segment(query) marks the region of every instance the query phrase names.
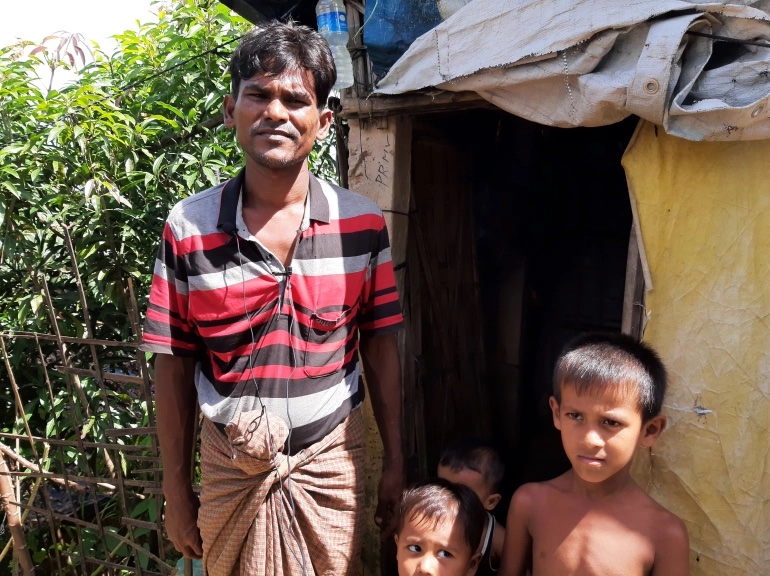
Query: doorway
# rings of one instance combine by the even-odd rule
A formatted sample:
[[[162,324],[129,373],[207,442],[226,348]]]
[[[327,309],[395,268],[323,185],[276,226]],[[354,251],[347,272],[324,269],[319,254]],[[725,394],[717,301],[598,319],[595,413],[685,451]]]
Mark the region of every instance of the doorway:
[[[424,450],[420,467],[432,474],[445,443],[460,435],[488,436],[496,441],[508,467],[502,497],[506,506],[511,492],[523,482],[545,480],[569,468],[548,409],[553,364],[565,342],[584,330],[620,332],[632,216],[625,176],[620,160],[637,124],[635,117],[608,127],[567,129],[545,127],[493,109],[418,116],[413,122],[412,199],[407,265],[409,273],[408,293],[421,303],[413,308],[411,324],[420,326],[411,336],[419,357],[413,402],[417,414],[412,435],[416,450]],[[436,292],[450,290],[454,296],[436,303]]]

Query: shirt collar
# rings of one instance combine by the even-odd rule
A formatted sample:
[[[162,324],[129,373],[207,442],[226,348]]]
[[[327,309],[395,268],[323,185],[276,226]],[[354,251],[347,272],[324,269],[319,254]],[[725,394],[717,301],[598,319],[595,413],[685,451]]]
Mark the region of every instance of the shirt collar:
[[[225,183],[220,194],[220,203],[217,227],[224,232],[231,233],[238,229],[238,225],[242,220],[242,216],[238,214],[238,209],[241,204],[240,200],[245,174],[245,167],[236,176]],[[303,220],[302,230],[308,229],[311,220],[326,223],[330,222],[328,200],[320,181],[310,172],[308,196],[309,208],[305,210],[307,222]]]

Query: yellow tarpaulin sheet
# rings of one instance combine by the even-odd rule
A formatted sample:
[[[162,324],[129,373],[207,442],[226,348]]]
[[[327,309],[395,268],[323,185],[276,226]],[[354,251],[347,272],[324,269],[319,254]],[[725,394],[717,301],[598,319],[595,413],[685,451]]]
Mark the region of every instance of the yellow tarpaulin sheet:
[[[641,124],[623,160],[653,289],[647,293],[647,323],[643,338],[660,352],[670,372],[670,387],[665,409],[670,425],[650,454],[644,454],[637,460],[635,474],[654,498],[685,520],[690,534],[692,574],[707,576],[770,576],[770,141],[723,143],[692,142],[669,136],[651,124]]]

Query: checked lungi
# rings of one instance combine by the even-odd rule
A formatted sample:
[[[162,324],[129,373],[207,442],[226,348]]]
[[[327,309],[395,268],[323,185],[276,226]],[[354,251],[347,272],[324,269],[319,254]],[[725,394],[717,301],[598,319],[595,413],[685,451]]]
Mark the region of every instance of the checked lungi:
[[[251,411],[242,413],[227,425],[224,435],[206,418],[201,435],[201,458],[202,480],[198,521],[203,541],[203,565],[208,576],[342,576],[359,574],[363,524],[363,503],[364,427],[360,409],[354,409],[349,416],[322,440],[288,458],[282,451],[289,431],[285,421],[270,412]]]

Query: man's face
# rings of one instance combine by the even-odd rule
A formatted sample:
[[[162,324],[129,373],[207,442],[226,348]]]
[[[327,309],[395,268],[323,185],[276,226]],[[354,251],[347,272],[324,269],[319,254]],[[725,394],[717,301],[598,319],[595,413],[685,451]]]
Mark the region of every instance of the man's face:
[[[250,161],[257,165],[276,170],[295,167],[304,163],[312,148],[316,139],[322,140],[327,136],[333,114],[327,109],[319,111],[314,90],[313,78],[309,72],[300,70],[288,70],[277,76],[258,74],[241,82],[237,96],[227,95],[224,102],[224,117],[226,127],[235,128],[239,144]]]
[[[564,448],[576,474],[583,480],[593,483],[602,482],[612,477],[620,471],[628,468],[642,437],[643,422],[636,395],[623,395],[604,389],[588,390],[578,395],[575,386],[564,383],[561,389],[561,403],[551,396],[550,402],[555,426],[560,430]]]
[[[432,521],[421,518],[405,518],[403,527],[396,536],[398,576],[474,576],[480,556],[473,553],[465,539],[462,525],[451,519],[446,519],[433,526]]]

